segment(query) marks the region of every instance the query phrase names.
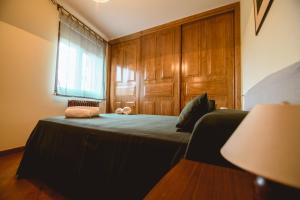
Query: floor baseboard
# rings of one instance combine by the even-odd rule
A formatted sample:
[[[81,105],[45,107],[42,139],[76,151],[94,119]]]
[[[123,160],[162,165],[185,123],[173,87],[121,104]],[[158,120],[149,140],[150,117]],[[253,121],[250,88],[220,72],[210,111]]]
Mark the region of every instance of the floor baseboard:
[[[10,154],[17,153],[23,151],[24,151],[25,147],[26,146],[21,146],[23,147],[18,147],[6,150],[0,151],[0,156],[5,156]]]

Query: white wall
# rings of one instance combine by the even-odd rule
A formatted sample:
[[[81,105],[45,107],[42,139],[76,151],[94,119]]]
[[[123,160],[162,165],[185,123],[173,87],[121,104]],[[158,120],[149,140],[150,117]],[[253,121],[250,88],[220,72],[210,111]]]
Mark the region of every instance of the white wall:
[[[273,4],[261,29],[258,36],[255,35],[255,30],[253,4],[253,0],[241,0],[241,31],[242,53],[242,69],[243,73],[242,77],[243,83],[243,94],[259,81],[268,75],[300,60],[300,0],[274,0]]]
[[[55,7],[47,0],[28,0],[24,1],[16,0],[0,0],[0,100],[0,151],[17,147],[24,146],[29,135],[39,119],[45,118],[52,115],[62,115],[66,106],[67,98],[54,96],[53,93],[55,74],[56,60],[56,53],[58,30],[58,13]]]

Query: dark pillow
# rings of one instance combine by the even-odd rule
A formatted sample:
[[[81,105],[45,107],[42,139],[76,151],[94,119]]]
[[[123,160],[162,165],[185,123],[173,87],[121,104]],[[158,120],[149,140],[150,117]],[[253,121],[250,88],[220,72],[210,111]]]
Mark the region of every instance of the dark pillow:
[[[209,103],[206,92],[205,94],[204,94],[193,99],[186,105],[180,114],[176,126],[178,129],[178,131],[192,132],[195,124],[199,118],[200,118],[205,114],[209,112]]]
[[[215,110],[216,109],[215,104],[215,100],[209,100],[208,103],[208,112],[211,112]]]

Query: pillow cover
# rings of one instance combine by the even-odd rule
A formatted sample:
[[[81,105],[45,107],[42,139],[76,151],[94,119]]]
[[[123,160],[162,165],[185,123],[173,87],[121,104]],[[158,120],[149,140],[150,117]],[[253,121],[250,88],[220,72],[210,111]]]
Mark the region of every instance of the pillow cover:
[[[207,97],[207,93],[205,93],[193,99],[185,106],[180,114],[178,120],[178,124],[177,122],[176,126],[179,130],[177,131],[183,131],[192,132],[195,124],[199,118],[200,118],[205,114],[209,112],[209,102]]]

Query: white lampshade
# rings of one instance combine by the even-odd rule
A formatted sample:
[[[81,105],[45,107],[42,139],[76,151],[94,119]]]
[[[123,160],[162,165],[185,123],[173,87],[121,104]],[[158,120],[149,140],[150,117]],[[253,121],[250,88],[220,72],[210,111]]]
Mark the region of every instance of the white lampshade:
[[[283,104],[281,105],[258,105],[249,113],[222,148],[221,153],[228,161],[246,170],[255,174],[277,182],[297,188],[300,188],[300,105],[291,105]]]

